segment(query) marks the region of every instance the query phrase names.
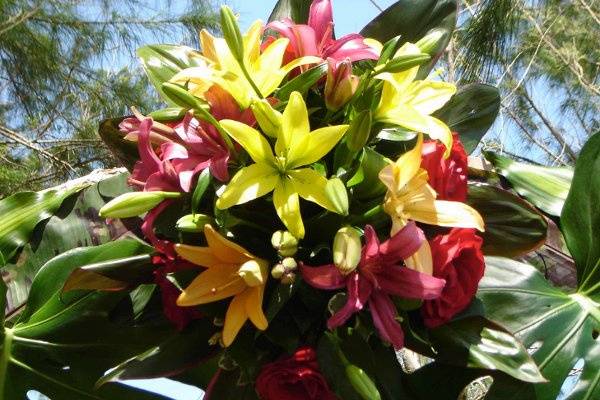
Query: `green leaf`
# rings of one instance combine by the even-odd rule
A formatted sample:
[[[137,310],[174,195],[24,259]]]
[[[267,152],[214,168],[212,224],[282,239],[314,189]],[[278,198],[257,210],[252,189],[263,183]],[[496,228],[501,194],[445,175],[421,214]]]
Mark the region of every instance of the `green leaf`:
[[[567,245],[576,263],[579,290],[597,293],[600,286],[600,177],[600,133],[595,133],[584,146],[577,161],[572,186],[565,203],[562,213],[560,223]]]
[[[128,257],[84,265],[72,271],[71,275],[67,279],[63,287],[63,292],[79,289],[92,290],[124,290],[145,283],[153,282],[153,267],[150,254],[142,254]],[[154,251],[153,247],[149,247],[145,250],[150,253]]]
[[[9,264],[2,269],[4,278],[8,287],[7,306],[9,312],[22,304],[26,301],[32,281],[38,270],[49,260],[57,255],[74,248],[84,246],[90,246],[108,242],[129,232],[129,224],[137,220],[114,220],[109,223],[103,218],[98,217],[98,210],[112,198],[130,190],[127,184],[127,174],[110,172],[90,175],[90,182],[97,181],[93,185],[64,201],[61,207],[46,223],[38,225],[33,232],[29,241],[23,248],[14,264]],[[135,230],[135,225],[130,228]]]
[[[297,91],[304,95],[327,73],[328,65],[327,63],[323,63],[309,69],[291,80],[282,86],[277,92],[277,98],[283,101],[287,101],[289,98],[292,92]]]
[[[345,367],[338,355],[338,351],[339,347],[332,334],[326,332],[319,341],[317,348],[319,364],[321,371],[326,378],[330,386],[341,399],[348,400],[362,400],[360,396],[356,392],[346,377]]]
[[[296,23],[301,24],[305,24],[308,20],[309,9],[312,2],[312,0],[279,0],[274,7],[268,19],[269,22],[286,18],[290,18]]]
[[[483,218],[485,225],[485,232],[479,234],[484,239],[483,248],[484,254],[511,257],[516,257],[534,250],[545,243],[547,231],[547,223],[545,217],[527,202],[511,192],[492,186],[484,184],[469,184],[469,188],[467,203],[477,210]]]
[[[430,337],[438,352],[437,361],[473,368],[502,371],[511,376],[522,381],[538,383],[545,381],[535,363],[521,343],[510,333],[498,325],[480,316],[472,316],[452,321],[431,331]]]
[[[194,215],[198,210],[201,202],[211,181],[211,176],[209,168],[205,168],[199,175],[197,181],[196,186],[193,193],[191,203],[191,210]]]
[[[374,150],[368,148],[364,148],[360,160],[359,171],[357,171],[356,175],[361,175],[362,179],[355,187],[354,185],[353,194],[359,199],[371,199],[383,195],[387,189],[379,179],[379,173],[384,167],[388,165],[386,158]]]
[[[437,48],[432,53],[432,61],[421,67],[420,73],[422,77],[427,75],[443,52],[449,41],[456,24],[458,4],[456,0],[399,0],[381,13],[361,30],[360,34],[365,37],[377,39],[381,42],[385,42],[400,34],[400,44],[408,42],[415,43],[435,29],[445,34],[444,39],[439,41]]]
[[[173,332],[164,320],[156,321],[150,325],[134,324],[131,307],[122,307],[131,304],[126,292],[111,293],[82,291],[60,294],[65,279],[72,270],[90,262],[98,262],[136,254],[143,250],[146,246],[135,240],[121,240],[100,246],[75,249],[60,255],[44,265],[34,280],[27,305],[16,324],[10,328],[4,327],[5,336],[0,344],[0,398],[9,400],[26,398],[28,390],[36,390],[53,399],[165,399],[159,395],[146,394],[136,389],[115,385],[106,386],[95,392],[94,383],[112,366],[159,343],[168,334]]]
[[[595,339],[600,328],[600,296],[596,295],[589,296],[583,293],[567,294],[549,284],[540,272],[530,265],[503,258],[493,257],[486,257],[486,272],[479,289],[477,297],[483,302],[487,317],[499,323],[515,335],[531,353],[542,374],[549,382],[534,385],[536,399],[556,399],[562,385],[577,362],[583,360],[582,376],[575,391],[568,399],[589,399],[600,398],[600,341]],[[512,394],[512,398],[526,399],[527,386],[523,386]]]
[[[517,162],[511,159],[492,152],[484,152],[484,157],[494,165],[499,174],[505,177],[516,191],[537,207],[546,213],[557,217],[561,215],[561,211],[568,194],[573,174],[573,170],[569,168],[560,168],[544,167]]]
[[[35,227],[41,222],[51,217],[59,208],[62,203],[65,199],[83,188],[80,184],[73,187],[62,189],[37,192],[25,192],[17,193],[4,199],[0,200],[0,260],[8,261],[14,256],[18,249],[27,243]],[[3,262],[0,267],[4,266]]]
[[[189,325],[184,331],[175,333],[163,342],[131,358],[117,366],[98,381],[97,387],[107,383],[135,379],[145,379],[159,377],[170,377],[178,374],[192,366],[197,364],[219,350],[218,346],[211,346],[207,343],[217,329],[210,321],[206,320]]]
[[[165,109],[155,110],[147,115],[152,118],[156,121],[162,122],[179,121],[184,118],[186,112],[188,111],[184,108],[176,107],[163,108]]]
[[[498,114],[500,107],[500,95],[497,88],[489,85],[481,84],[470,84],[459,88],[457,92],[444,107],[435,113],[435,116],[445,122],[449,126],[451,130],[458,133],[467,153],[470,154],[474,151],[482,138],[493,124]]]
[[[108,119],[101,121],[98,132],[103,142],[107,145],[111,152],[117,159],[121,165],[125,166],[130,171],[132,171],[135,163],[139,158],[137,143],[124,139],[124,135],[120,131],[118,126],[123,121],[124,117]]]
[[[179,107],[176,103],[169,99],[162,89],[162,84],[169,81],[175,75],[182,70],[187,68],[205,65],[202,56],[198,51],[186,46],[162,44],[143,46],[137,50],[137,54],[150,81],[154,86],[160,95],[167,103],[170,107]]]

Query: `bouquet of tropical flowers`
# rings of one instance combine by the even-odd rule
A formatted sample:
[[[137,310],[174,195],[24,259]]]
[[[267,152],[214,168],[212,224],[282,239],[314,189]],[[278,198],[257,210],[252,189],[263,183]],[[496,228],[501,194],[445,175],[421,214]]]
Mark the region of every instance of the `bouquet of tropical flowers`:
[[[519,257],[545,244],[549,218],[516,194],[504,189],[508,184],[547,214],[559,216],[573,171],[534,170],[492,153],[486,155],[504,178],[484,166],[468,165],[468,155],[493,121],[500,103],[494,87],[473,84],[461,89],[440,79],[440,72],[429,74],[448,41],[457,9],[413,4],[414,11],[431,11],[431,20],[416,33],[391,31],[385,26],[399,16],[396,4],[378,17],[361,33],[334,38],[331,0],[316,0],[300,6],[280,0],[267,25],[257,20],[243,35],[232,10],[221,7],[222,38],[200,31],[201,50],[171,45],[146,46],[138,51],[147,74],[168,107],[145,114],[132,107],[133,116],[104,122],[101,136],[130,169],[126,188],[108,193],[98,185],[100,225],[116,232],[128,231],[125,238],[111,241],[113,233],[89,248],[76,249],[52,259],[36,275],[25,310],[7,329],[16,344],[68,337],[86,325],[92,338],[110,331],[98,343],[114,337],[118,351],[94,379],[75,377],[67,385],[51,373],[43,373],[53,384],[38,386],[42,392],[64,399],[69,387],[84,397],[112,395],[106,383],[144,377],[167,376],[205,388],[205,399],[344,399],[457,398],[473,380],[494,377],[493,398],[509,391],[543,387],[546,380],[530,354],[533,341],[525,335],[527,350],[513,334],[533,327],[551,314],[526,322],[521,330],[511,329],[511,307],[529,307],[513,293],[538,294],[533,304],[539,304],[546,289],[526,290],[517,286],[536,280],[504,258],[487,258],[488,272],[475,300],[486,266],[483,254]],[[64,199],[86,186],[74,185],[62,191],[44,192],[33,199],[40,211],[31,228],[57,210]],[[557,211],[534,176],[567,187]],[[560,308],[582,303],[592,324],[598,309],[594,299],[578,294]],[[27,239],[0,242],[2,253],[8,260]],[[45,332],[41,329],[53,312],[69,318]],[[28,368],[17,353],[0,365]],[[69,368],[75,363],[65,352],[49,353]],[[8,389],[0,372],[0,389],[17,399],[23,388]],[[94,381],[101,390],[88,396],[87,386]],[[541,398],[557,391],[543,388]],[[552,359],[544,358],[539,366],[545,368]],[[561,352],[542,347],[544,354]]]

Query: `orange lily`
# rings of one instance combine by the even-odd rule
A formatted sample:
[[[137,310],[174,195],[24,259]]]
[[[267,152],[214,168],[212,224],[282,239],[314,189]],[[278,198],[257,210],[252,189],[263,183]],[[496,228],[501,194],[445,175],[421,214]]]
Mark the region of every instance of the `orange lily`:
[[[192,246],[180,244],[176,245],[176,251],[183,258],[193,263],[208,268],[194,279],[188,287],[184,289],[177,301],[178,306],[190,306],[209,303],[233,297],[226,313],[223,332],[223,341],[225,346],[230,346],[242,327],[248,319],[260,330],[266,330],[268,322],[262,309],[262,304],[265,286],[267,279],[268,262],[253,255],[243,248],[220,235],[212,226],[207,224],[204,228],[204,233],[209,247]]]

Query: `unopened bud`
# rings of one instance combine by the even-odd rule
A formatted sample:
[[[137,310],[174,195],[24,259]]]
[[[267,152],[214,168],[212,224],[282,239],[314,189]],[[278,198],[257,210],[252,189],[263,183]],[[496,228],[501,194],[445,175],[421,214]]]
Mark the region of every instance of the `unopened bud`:
[[[274,279],[278,280],[281,279],[285,272],[285,268],[282,264],[278,263],[273,267],[271,271],[271,275]]]
[[[234,58],[239,62],[243,62],[244,52],[243,40],[236,17],[231,9],[227,6],[222,6],[220,12],[220,16],[221,28],[226,42]]]
[[[271,240],[272,245],[278,252],[281,256],[286,257],[292,256],[297,253],[298,240],[290,232],[281,230],[273,233]]]
[[[386,72],[391,73],[396,73],[404,71],[423,64],[431,59],[431,56],[428,54],[422,53],[420,54],[405,54],[397,56],[389,61],[385,64],[377,67],[376,69],[377,73],[382,73]]]
[[[186,110],[191,109],[204,111],[205,103],[190,93],[185,89],[179,85],[169,82],[163,82],[161,87],[166,96],[175,103]]]
[[[176,192],[148,191],[146,192],[137,192],[125,193],[110,201],[100,209],[99,214],[101,217],[116,218],[126,218],[138,216],[154,208],[166,199],[179,198],[181,194]]]
[[[269,102],[264,99],[256,100],[251,104],[252,111],[259,125],[264,133],[270,137],[277,138],[281,130],[283,117],[281,113],[273,109]]]
[[[329,66],[326,81],[324,93],[326,106],[330,111],[337,111],[347,103],[352,97],[356,91],[359,83],[359,78],[352,74],[352,64],[348,59],[336,65],[336,61],[332,59],[328,59]]]
[[[287,272],[295,271],[297,268],[297,263],[295,259],[290,257],[285,257],[281,262],[281,263],[285,269],[286,273]]]
[[[224,347],[224,344],[222,338],[222,332],[218,332],[214,334],[209,338],[208,343],[210,346],[214,346],[218,344],[222,347]]]
[[[418,46],[422,53],[426,53],[432,55],[436,54],[439,50],[439,48],[444,42],[447,37],[448,33],[443,29],[437,28],[429,32],[426,36],[419,40],[416,44]]]
[[[209,215],[202,214],[196,213],[198,214],[189,214],[182,217],[176,222],[176,227],[179,231],[186,232],[202,232],[205,224],[212,224],[212,219]]]
[[[259,261],[255,260],[249,260],[243,264],[238,271],[238,275],[243,279],[248,286],[253,287],[261,285],[265,283],[265,277],[263,271],[263,267]]]
[[[346,134],[346,146],[352,151],[359,151],[364,147],[368,140],[370,135],[372,121],[371,110],[364,110],[353,119]]]
[[[361,241],[361,237],[358,231],[351,227],[344,227],[339,229],[335,236],[333,246],[333,261],[342,274],[346,275],[352,272],[358,265],[360,261],[362,248]]]
[[[381,400],[381,396],[376,386],[370,377],[360,368],[355,365],[351,364],[347,364],[345,368],[346,375],[352,386],[361,397],[362,399],[367,400]]]

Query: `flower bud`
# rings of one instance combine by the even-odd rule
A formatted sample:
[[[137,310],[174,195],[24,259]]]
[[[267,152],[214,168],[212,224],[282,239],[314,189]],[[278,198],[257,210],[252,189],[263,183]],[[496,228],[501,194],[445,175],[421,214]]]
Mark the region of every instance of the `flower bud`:
[[[381,396],[376,386],[369,376],[360,368],[352,364],[348,364],[345,368],[346,375],[348,378],[352,386],[361,397],[362,399],[367,400],[381,400]]]
[[[241,265],[238,271],[238,275],[243,279],[248,286],[253,287],[261,285],[265,283],[265,277],[263,273],[263,267],[258,261],[254,260],[250,260]]]
[[[226,42],[232,54],[237,61],[241,63],[243,62],[244,52],[243,40],[236,17],[231,9],[227,6],[222,6],[220,12],[220,16],[221,28]]]
[[[339,178],[335,177],[328,180],[325,187],[325,193],[327,197],[335,208],[335,212],[341,215],[348,215],[349,202],[346,187],[344,183]]]
[[[346,275],[352,272],[358,265],[360,261],[362,248],[361,237],[358,231],[351,227],[344,227],[339,229],[335,236],[333,246],[333,261],[342,274]]]
[[[272,108],[268,101],[264,99],[260,100],[255,100],[251,105],[252,111],[259,125],[264,133],[270,137],[277,138],[282,126],[282,114]]]
[[[297,251],[298,241],[290,232],[281,230],[273,233],[271,240],[272,245],[278,252],[281,256],[286,257],[293,256]]]
[[[206,107],[204,103],[199,99],[190,93],[184,88],[179,85],[169,82],[163,82],[161,87],[166,96],[175,103],[181,107],[185,109],[193,109],[202,110]]]
[[[204,225],[212,223],[212,218],[208,215],[196,213],[197,214],[189,214],[182,217],[176,222],[176,227],[179,231],[186,232],[203,232]]]
[[[412,68],[423,64],[431,59],[431,56],[428,54],[423,53],[419,54],[405,54],[399,55],[389,61],[385,64],[377,67],[376,70],[378,74],[386,72],[391,73],[398,73]]]
[[[288,272],[295,271],[297,268],[297,263],[295,259],[290,257],[285,257],[281,262],[281,264],[284,268],[286,272]]]
[[[346,146],[352,151],[359,151],[364,147],[368,140],[370,135],[372,120],[372,118],[370,110],[364,110],[354,118],[350,125],[346,134]]]
[[[329,110],[336,111],[345,105],[352,97],[356,91],[359,83],[359,78],[352,74],[352,65],[349,59],[341,62],[337,65],[335,60],[329,58],[328,61],[329,65],[324,92],[326,105]]]
[[[429,32],[426,36],[419,40],[416,44],[418,46],[422,53],[433,55],[437,52],[441,44],[443,44],[448,34],[445,30],[438,28]]]
[[[273,278],[278,280],[282,278],[282,277],[285,273],[285,268],[280,262],[273,267],[271,271],[271,275]]]
[[[218,344],[224,347],[223,345],[222,336],[222,332],[218,332],[214,334],[208,339],[208,343],[210,346],[214,346]]]
[[[107,218],[126,218],[138,216],[152,209],[158,205],[164,200],[181,197],[181,193],[175,192],[151,191],[146,192],[133,192],[123,194],[105,204],[99,211],[99,216]]]

